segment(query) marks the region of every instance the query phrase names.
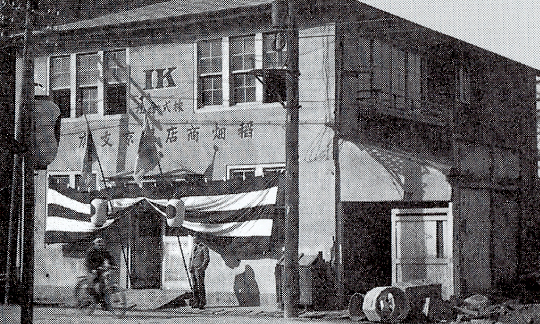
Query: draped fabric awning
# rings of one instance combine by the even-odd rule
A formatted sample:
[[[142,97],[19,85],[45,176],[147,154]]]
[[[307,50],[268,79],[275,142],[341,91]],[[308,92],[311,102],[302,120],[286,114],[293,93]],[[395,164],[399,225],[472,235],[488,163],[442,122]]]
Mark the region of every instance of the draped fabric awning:
[[[281,248],[283,237],[281,229],[284,217],[282,185],[280,187],[280,177],[257,177],[246,181],[233,180],[192,183],[182,182],[158,184],[150,189],[135,187],[115,187],[93,192],[81,192],[68,188],[48,188],[47,197],[47,216],[45,238],[46,243],[67,243],[88,240],[108,229],[126,215],[136,218],[141,211],[141,205],[146,205],[145,212],[151,211],[161,219],[166,219],[166,235],[188,235],[198,233],[216,252],[227,254],[237,259],[252,259],[268,257]]]

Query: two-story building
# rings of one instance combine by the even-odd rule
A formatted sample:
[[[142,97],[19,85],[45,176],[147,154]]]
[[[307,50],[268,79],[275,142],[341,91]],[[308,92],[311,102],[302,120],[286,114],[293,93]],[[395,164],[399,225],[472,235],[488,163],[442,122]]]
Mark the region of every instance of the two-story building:
[[[534,261],[538,243],[530,239],[535,223],[533,187],[536,179],[536,141],[535,78],[537,70],[355,1],[298,1],[300,122],[299,127],[299,211],[300,219],[299,252],[315,256],[320,250],[327,261],[335,260],[333,251],[340,251],[346,294],[361,292],[398,281],[423,280],[442,283],[444,296],[483,292],[511,283]],[[160,162],[143,180],[150,187],[163,175],[174,180],[189,174],[204,174],[211,165],[213,180],[248,179],[278,173],[285,168],[286,45],[284,34],[272,28],[272,1],[192,1],[174,0],[58,26],[36,34],[35,69],[36,94],[50,97],[60,108],[62,117],[61,136],[57,159],[37,175],[35,294],[70,289],[83,270],[82,257],[85,245],[45,240],[53,215],[47,213],[48,188],[69,187],[82,192],[82,159],[86,149],[87,126],[92,133],[100,163],[93,163],[94,189],[125,185],[133,171],[145,117],[159,142]],[[170,235],[158,230],[166,221],[154,218],[137,226],[159,235],[140,244],[115,233],[107,235],[122,268],[123,283],[134,288],[189,289],[181,258],[190,249],[191,237]],[[275,255],[229,261],[213,250],[206,284],[210,303],[234,303],[234,278],[250,265],[263,302],[276,301]],[[147,283],[133,285],[126,274],[145,275],[143,263],[155,265]],[[152,208],[139,209],[140,219],[151,213]]]

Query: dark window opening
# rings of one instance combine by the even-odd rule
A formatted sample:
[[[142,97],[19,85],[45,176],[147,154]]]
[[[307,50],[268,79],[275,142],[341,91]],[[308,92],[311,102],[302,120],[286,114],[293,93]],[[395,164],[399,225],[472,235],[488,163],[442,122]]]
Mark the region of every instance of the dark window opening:
[[[255,177],[255,170],[253,169],[238,169],[234,170],[230,170],[230,179],[241,180],[251,179]]]
[[[439,258],[444,258],[444,238],[443,225],[443,221],[436,221],[436,245],[437,243],[436,250],[436,257]]]
[[[61,89],[59,90],[53,90],[52,92],[53,102],[59,107],[60,111],[60,117],[63,118],[69,118],[70,116],[70,89]]]
[[[213,105],[221,105],[223,101],[222,92],[222,79],[221,75],[217,76],[207,76],[201,77],[201,98],[202,106]]]
[[[284,172],[286,168],[282,167],[270,167],[268,168],[264,168],[263,170],[263,174],[265,177],[276,176]]]
[[[107,86],[106,95],[106,101],[107,105],[105,109],[105,115],[125,114],[127,110],[126,105],[127,105],[126,100],[126,84],[113,84]]]
[[[68,188],[70,183],[69,175],[50,175],[48,178],[48,187],[53,189]]]
[[[96,190],[96,175],[94,174],[90,174],[92,175],[88,175],[88,179],[83,179],[82,175],[75,175],[75,188],[79,191],[91,191]]]
[[[266,71],[264,79],[264,103],[281,102],[286,102],[286,78],[284,74],[272,73],[272,70]]]
[[[76,118],[84,114],[98,114],[98,103],[97,105],[98,97],[98,92],[97,87],[87,87],[79,89],[79,95],[76,114]]]

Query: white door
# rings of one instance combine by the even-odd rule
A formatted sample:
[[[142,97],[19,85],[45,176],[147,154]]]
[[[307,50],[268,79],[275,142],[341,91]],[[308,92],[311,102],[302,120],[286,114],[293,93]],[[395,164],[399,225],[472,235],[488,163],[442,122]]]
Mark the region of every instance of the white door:
[[[162,280],[164,289],[187,290],[191,290],[186,267],[189,263],[189,259],[191,255],[192,243],[192,239],[187,236],[182,236],[178,237],[174,236],[163,236],[163,243],[164,247]]]
[[[442,295],[446,300],[454,293],[452,256],[453,258],[452,233],[453,222],[452,217],[452,206],[450,202],[448,208],[402,209],[392,209],[392,283],[401,282],[417,281],[422,280],[428,283],[442,283]]]

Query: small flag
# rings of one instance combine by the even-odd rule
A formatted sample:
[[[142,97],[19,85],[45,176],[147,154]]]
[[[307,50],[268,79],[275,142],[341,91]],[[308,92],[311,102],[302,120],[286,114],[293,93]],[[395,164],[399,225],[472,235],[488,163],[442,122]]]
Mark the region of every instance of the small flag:
[[[93,178],[92,173],[92,163],[98,160],[98,157],[95,145],[92,136],[90,129],[87,124],[86,147],[85,152],[83,156],[81,173],[82,187],[84,189],[88,189],[93,187],[92,182]]]
[[[217,151],[219,149],[217,145],[214,145],[214,152],[212,160],[210,164],[204,172],[203,175],[203,179],[208,182],[212,180],[213,176],[214,165]]]
[[[161,157],[161,153],[157,151],[156,144],[156,139],[154,135],[154,130],[150,128],[147,118],[145,120],[139,143],[138,151],[134,167],[134,171],[133,176],[136,183],[142,188],[142,179],[145,174],[150,171],[154,169],[159,163]]]

